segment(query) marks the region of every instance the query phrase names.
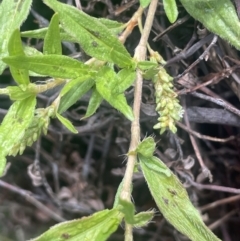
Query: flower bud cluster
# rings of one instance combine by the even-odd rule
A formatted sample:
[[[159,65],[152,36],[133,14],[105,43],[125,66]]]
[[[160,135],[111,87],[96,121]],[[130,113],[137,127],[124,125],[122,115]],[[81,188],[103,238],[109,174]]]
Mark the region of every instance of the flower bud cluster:
[[[153,81],[155,89],[156,110],[158,113],[160,117],[158,119],[158,123],[152,128],[156,129],[160,129],[160,134],[164,133],[165,130],[170,129],[174,134],[177,130],[177,129],[175,125],[175,122],[180,120],[181,119],[183,114],[183,110],[177,98],[177,94],[174,92],[173,88],[173,84],[172,82],[173,78],[167,74],[166,70],[162,67],[161,67],[158,73],[153,77]]]
[[[48,128],[50,119],[50,113],[49,108],[43,109],[45,108],[40,108],[35,110],[35,114],[31,123],[27,129],[26,129],[23,137],[20,142],[15,143],[15,144],[11,150],[8,154],[9,155],[15,156],[19,153],[21,155],[27,146],[31,146],[40,136],[42,132],[46,135],[47,133]]]

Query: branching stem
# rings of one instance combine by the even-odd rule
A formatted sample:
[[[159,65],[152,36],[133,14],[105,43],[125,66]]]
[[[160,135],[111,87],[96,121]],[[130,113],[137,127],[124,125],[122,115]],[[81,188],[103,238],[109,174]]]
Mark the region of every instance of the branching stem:
[[[135,163],[137,157],[135,151],[140,141],[140,125],[139,121],[142,91],[142,85],[143,79],[141,71],[137,68],[137,77],[135,82],[133,110],[134,114],[134,119],[131,126],[131,140],[129,149],[129,153],[130,153],[128,157],[126,170],[123,182],[123,185],[121,194],[121,198],[127,201],[131,202],[131,194],[132,178],[134,170]],[[154,17],[158,2],[158,0],[152,0],[150,4],[146,20],[140,41],[137,47],[135,52],[135,56],[134,56],[137,61],[144,61],[146,57],[146,48],[148,40],[149,35],[152,27]],[[126,224],[125,241],[129,241],[133,240],[132,235],[132,229],[131,225]]]

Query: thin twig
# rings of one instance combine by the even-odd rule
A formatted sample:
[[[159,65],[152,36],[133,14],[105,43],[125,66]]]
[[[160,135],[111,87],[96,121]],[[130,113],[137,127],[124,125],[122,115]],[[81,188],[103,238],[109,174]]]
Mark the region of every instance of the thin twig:
[[[82,11],[82,6],[80,0],[75,0],[76,7],[80,10]]]
[[[116,16],[120,15],[120,14],[128,9],[138,2],[137,0],[133,0],[129,2],[128,2],[124,5],[120,7],[115,10],[114,15]]]
[[[208,226],[209,228],[209,229],[213,230],[217,228],[219,226],[224,222],[228,220],[230,217],[239,212],[239,210],[237,209],[235,209],[231,211],[224,216],[219,219],[215,222]]]
[[[216,201],[208,204],[201,207],[200,208],[200,209],[202,212],[207,210],[210,209],[218,207],[220,205],[226,204],[227,203],[234,202],[238,200],[240,200],[240,195],[236,195],[234,196],[233,196],[219,200]]]
[[[0,181],[0,186],[7,189],[12,192],[16,193],[22,196],[29,202],[39,209],[45,213],[54,220],[58,222],[61,222],[66,221],[65,219],[60,216],[55,212],[50,209],[44,205],[35,198],[34,198],[32,193],[28,191],[21,189],[18,187],[12,185],[1,180]]]
[[[233,140],[237,138],[235,136],[231,136],[226,138],[218,138],[205,135],[203,135],[189,128],[185,125],[180,122],[177,122],[177,125],[186,131],[190,134],[200,139],[214,141],[214,142],[218,142],[225,143]]]
[[[191,185],[201,190],[202,189],[210,190],[215,191],[225,192],[237,194],[240,194],[240,189],[233,188],[221,186],[213,185],[204,184],[198,183],[193,181],[189,176],[182,172],[177,172],[179,173],[190,182]]]
[[[166,29],[159,34],[153,38],[154,43],[155,42],[159,40],[162,36],[166,34],[173,29],[182,24],[186,22],[190,17],[190,15],[187,15],[182,18],[178,19],[175,23],[171,25]]]
[[[195,136],[190,135],[190,140],[192,144],[194,150],[199,163],[201,167],[201,171],[204,175],[208,177],[210,182],[212,182],[212,175],[210,171],[206,166],[204,163],[204,162],[200,153],[200,151],[195,138],[193,137]],[[184,118],[186,125],[188,129],[192,129],[191,128],[188,117],[187,113],[185,111],[184,116]]]
[[[182,77],[183,76],[187,73],[194,67],[202,60],[206,57],[210,50],[217,41],[218,38],[215,34],[211,42],[204,52],[200,55],[198,59],[187,68],[183,73],[178,76],[177,75],[177,79]]]
[[[86,155],[84,159],[84,162],[82,171],[82,175],[85,181],[86,179],[87,181],[88,176],[90,171],[91,159],[93,152],[95,141],[95,134],[91,134]]]
[[[200,93],[196,92],[192,92],[191,95],[192,95],[199,98],[212,102],[218,105],[223,107],[224,108],[237,115],[240,116],[240,111],[237,109],[229,105],[222,99],[217,99]]]

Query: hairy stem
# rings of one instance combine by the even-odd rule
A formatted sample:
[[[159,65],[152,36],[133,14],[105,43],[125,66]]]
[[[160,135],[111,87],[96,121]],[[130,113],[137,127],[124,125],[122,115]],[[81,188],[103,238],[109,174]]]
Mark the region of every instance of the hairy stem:
[[[131,202],[131,194],[132,178],[134,170],[135,163],[137,158],[135,151],[140,141],[140,125],[139,121],[142,91],[142,85],[143,79],[141,71],[137,68],[137,77],[135,82],[134,97],[133,109],[134,115],[134,119],[131,126],[131,140],[129,149],[129,153],[125,175],[124,177],[122,190],[121,194],[121,198],[127,201]],[[149,8],[146,20],[140,41],[137,47],[135,52],[135,56],[134,56],[137,61],[144,61],[146,57],[146,47],[148,39],[152,26],[154,17],[158,2],[158,0],[152,0]],[[132,233],[132,229],[131,225],[126,224],[125,239],[127,241],[133,240]]]

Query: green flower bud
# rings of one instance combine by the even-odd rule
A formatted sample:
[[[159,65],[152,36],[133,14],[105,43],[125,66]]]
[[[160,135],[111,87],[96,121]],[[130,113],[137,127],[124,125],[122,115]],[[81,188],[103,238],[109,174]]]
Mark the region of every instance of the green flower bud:
[[[153,128],[154,129],[160,129],[161,127],[161,123],[158,123],[154,125]]]

